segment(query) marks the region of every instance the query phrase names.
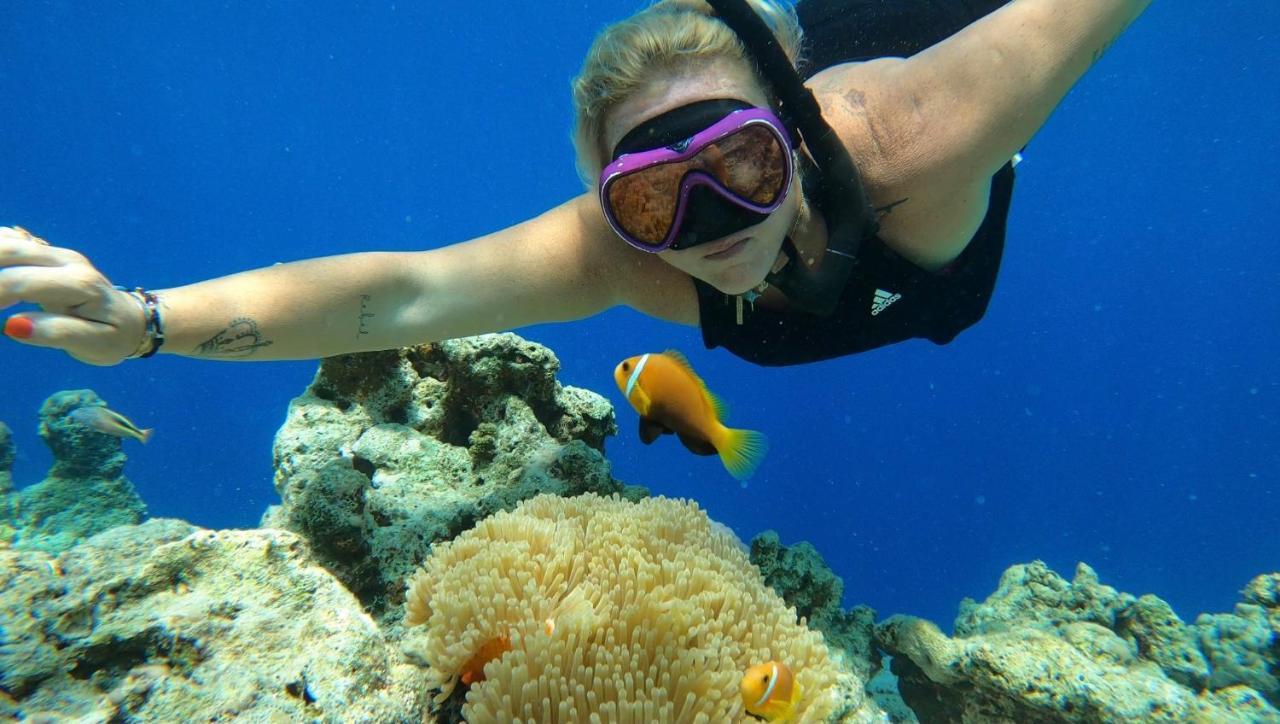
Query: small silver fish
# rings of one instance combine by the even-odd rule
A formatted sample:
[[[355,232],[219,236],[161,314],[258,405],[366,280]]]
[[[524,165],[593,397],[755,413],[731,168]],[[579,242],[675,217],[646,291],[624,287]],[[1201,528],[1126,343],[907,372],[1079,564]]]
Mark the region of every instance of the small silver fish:
[[[153,433],[153,429],[141,429],[122,415],[103,406],[87,406],[78,408],[69,414],[69,418],[99,432],[121,438],[133,438],[144,444],[148,441]]]

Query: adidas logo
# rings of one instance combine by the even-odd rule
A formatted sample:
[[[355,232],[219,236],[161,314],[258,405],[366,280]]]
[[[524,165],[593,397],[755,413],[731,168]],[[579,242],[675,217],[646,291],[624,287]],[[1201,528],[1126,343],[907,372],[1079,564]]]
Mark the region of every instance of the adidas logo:
[[[891,305],[902,298],[902,295],[898,293],[893,293],[877,288],[874,293],[871,311],[871,316],[876,316],[887,309]]]

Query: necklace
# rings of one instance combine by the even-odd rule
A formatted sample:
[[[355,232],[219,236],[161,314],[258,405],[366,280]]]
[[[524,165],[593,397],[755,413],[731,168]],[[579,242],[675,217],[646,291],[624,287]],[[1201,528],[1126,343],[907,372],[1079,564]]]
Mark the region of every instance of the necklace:
[[[767,278],[758,285],[740,294],[735,296],[735,319],[738,326],[742,325],[744,318],[744,299],[750,306],[754,313],[754,302],[771,286]],[[800,197],[800,205],[786,238],[790,239],[795,233],[805,208],[805,202],[803,196]],[[783,251],[779,251],[778,257],[769,273],[775,273],[788,263],[788,258]]]

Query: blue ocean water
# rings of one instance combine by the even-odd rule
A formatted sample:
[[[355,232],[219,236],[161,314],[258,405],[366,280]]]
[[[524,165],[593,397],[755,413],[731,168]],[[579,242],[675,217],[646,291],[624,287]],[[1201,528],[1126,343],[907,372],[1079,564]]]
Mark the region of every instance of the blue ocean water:
[[[930,617],[947,626],[962,596],[985,597],[1007,565],[1039,558],[1066,574],[1082,559],[1118,589],[1162,595],[1182,616],[1229,609],[1247,579],[1280,566],[1280,214],[1275,188],[1280,77],[1280,5],[1254,0],[1223,0],[1209,12],[1192,3],[1156,2],[1067,98],[1029,148],[1019,173],[1001,279],[986,319],[944,348],[921,340],[847,359],[787,369],[759,369],[702,346],[699,333],[619,309],[583,322],[519,330],[559,353],[563,382],[596,389],[616,403],[622,433],[606,445],[617,477],[669,496],[692,497],[745,538],[772,527],[788,542],[810,540],[845,580],[847,602]],[[571,162],[569,82],[596,31],[641,3],[76,3],[29,0],[0,8],[0,224],[17,224],[88,255],[116,283],[162,288],[294,259],[365,250],[424,250],[464,240],[528,218],[582,191]],[[98,369],[0,338],[0,418],[16,431],[18,482],[38,481],[51,461],[35,432],[37,406],[57,389],[89,388],[157,435],[146,448],[128,443],[128,473],[155,516],[177,516],[208,527],[251,526],[273,501],[270,445],[288,402],[308,384],[316,363],[212,363],[165,357]],[[692,458],[669,437],[648,448],[637,441],[635,416],[612,385],[611,370],[625,355],[678,347],[734,410],[729,423],[767,432],[773,451],[745,490],[711,458]]]

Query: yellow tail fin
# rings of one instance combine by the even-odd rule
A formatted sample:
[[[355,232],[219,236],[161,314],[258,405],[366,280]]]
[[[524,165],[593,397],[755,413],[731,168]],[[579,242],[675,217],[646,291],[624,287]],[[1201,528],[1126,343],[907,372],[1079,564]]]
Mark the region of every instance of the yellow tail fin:
[[[764,434],[750,430],[725,428],[723,443],[716,446],[722,461],[731,474],[740,481],[750,478],[760,464],[768,450],[768,442]]]

